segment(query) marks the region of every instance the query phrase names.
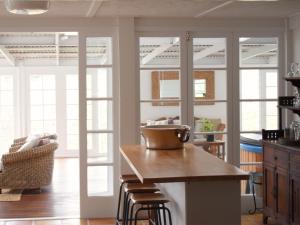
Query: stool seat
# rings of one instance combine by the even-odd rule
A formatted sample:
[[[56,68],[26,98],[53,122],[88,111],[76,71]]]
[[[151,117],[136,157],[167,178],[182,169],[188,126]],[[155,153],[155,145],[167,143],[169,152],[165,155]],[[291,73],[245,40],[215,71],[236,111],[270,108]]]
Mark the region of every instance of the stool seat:
[[[119,177],[121,183],[140,183],[140,181],[138,177],[134,174],[123,174],[125,175],[121,175],[120,178]]]
[[[137,193],[139,194],[132,194],[130,198],[131,198],[131,201],[135,204],[161,204],[168,203],[169,201],[163,194],[159,193],[147,193],[141,194]]]
[[[129,183],[124,187],[124,191],[127,193],[153,193],[159,191],[155,184],[151,184],[133,183]]]

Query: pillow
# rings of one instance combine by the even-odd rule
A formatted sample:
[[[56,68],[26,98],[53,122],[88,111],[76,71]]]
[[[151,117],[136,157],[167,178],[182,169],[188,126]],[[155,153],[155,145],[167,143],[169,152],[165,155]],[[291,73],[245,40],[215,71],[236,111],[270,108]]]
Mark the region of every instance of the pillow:
[[[26,142],[22,145],[18,151],[25,151],[33,148],[38,146],[40,141],[40,137],[36,137],[34,138],[33,138],[27,142]]]
[[[41,135],[39,134],[31,134],[26,138],[26,142],[28,142],[32,140],[32,139],[41,138]]]
[[[155,121],[154,125],[168,125],[168,120],[161,120],[159,121]]]
[[[44,139],[40,139],[38,145],[38,146],[42,146],[50,143],[50,139],[48,138],[42,138]]]

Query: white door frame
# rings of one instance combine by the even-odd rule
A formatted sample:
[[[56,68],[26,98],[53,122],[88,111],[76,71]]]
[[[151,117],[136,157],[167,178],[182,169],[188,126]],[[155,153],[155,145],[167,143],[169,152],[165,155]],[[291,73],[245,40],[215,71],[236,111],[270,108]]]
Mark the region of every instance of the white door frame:
[[[118,185],[117,178],[119,174],[119,132],[118,134],[119,126],[119,77],[116,71],[116,59],[117,53],[116,32],[112,30],[111,31],[87,32],[79,32],[79,108],[80,118],[79,122],[80,132],[80,218],[102,218],[115,216],[116,209]],[[98,164],[91,164],[87,163],[87,138],[88,130],[87,132],[86,114],[87,116],[86,103],[87,101],[86,94],[86,37],[112,37],[112,45],[113,57],[112,61],[113,87],[113,127],[112,131],[113,137],[113,163],[99,163],[99,166],[113,166],[113,176],[110,178],[113,183],[113,196],[88,196],[87,170],[88,166],[98,166]]]

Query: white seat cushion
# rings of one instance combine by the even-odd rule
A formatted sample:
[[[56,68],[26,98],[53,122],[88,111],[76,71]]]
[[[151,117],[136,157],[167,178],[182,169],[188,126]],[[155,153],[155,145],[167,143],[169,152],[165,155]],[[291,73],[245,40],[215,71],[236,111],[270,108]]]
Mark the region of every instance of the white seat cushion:
[[[33,148],[39,145],[40,141],[40,137],[34,137],[24,143],[20,148],[18,151],[25,151]]]

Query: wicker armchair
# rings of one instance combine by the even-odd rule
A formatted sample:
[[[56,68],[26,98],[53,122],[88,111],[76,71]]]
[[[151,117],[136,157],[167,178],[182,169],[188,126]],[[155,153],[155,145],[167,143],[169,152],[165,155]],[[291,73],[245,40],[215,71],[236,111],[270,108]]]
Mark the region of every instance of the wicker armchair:
[[[51,183],[54,163],[54,151],[57,149],[58,145],[56,142],[50,143],[27,150],[21,151],[17,151],[22,145],[25,139],[23,137],[23,142],[19,139],[15,140],[13,146],[9,149],[9,153],[2,155],[2,170],[0,173],[0,189],[31,189],[40,188],[48,185]]]

